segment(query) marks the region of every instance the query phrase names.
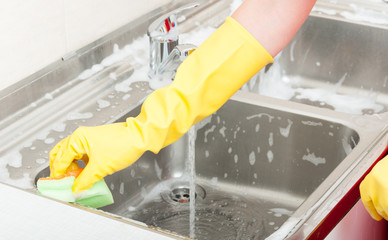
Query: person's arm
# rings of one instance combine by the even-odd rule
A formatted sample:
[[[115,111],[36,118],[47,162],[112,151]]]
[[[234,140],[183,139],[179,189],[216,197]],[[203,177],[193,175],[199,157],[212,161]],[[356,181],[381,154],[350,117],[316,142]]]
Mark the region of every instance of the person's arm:
[[[232,17],[236,20],[256,38],[260,43],[273,57],[277,55],[291,40],[307,18],[317,0],[247,0],[233,13]]]
[[[291,39],[308,15],[314,1],[306,0],[306,5],[299,0],[247,0],[231,18],[227,18],[225,22],[179,66],[173,83],[169,86],[154,91],[143,103],[141,113],[135,118],[128,118],[125,122],[93,127],[81,127],[68,137],[55,146],[50,153],[50,168],[52,177],[58,176],[66,172],[74,160],[82,159],[87,163],[85,168],[76,179],[72,190],[76,192],[87,189],[102,178],[131,165],[146,151],[158,152],[162,148],[176,141],[189,130],[191,126],[218,110],[228,99],[262,68],[269,63],[273,62],[273,58]],[[279,18],[280,13],[290,14],[288,17]]]

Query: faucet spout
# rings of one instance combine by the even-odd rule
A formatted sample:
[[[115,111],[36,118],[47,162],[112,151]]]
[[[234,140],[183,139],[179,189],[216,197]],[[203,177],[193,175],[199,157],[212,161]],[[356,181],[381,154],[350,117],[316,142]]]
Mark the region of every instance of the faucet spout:
[[[176,71],[176,70],[181,63],[182,62],[196,49],[196,46],[192,44],[180,44],[175,47],[164,61],[162,61],[158,69],[157,75],[163,75],[164,72],[169,72]]]
[[[193,8],[199,6],[199,2],[193,2],[164,15],[163,15],[150,24],[148,28],[147,34],[150,40],[150,70],[148,75],[151,79],[157,77],[157,75],[162,74],[166,69],[170,69],[179,55],[179,60],[183,56],[181,52],[184,49],[180,48],[175,51],[173,56],[170,56],[174,49],[178,46],[179,40],[179,34],[176,15],[184,10]],[[187,50],[186,52],[188,53],[191,51]]]

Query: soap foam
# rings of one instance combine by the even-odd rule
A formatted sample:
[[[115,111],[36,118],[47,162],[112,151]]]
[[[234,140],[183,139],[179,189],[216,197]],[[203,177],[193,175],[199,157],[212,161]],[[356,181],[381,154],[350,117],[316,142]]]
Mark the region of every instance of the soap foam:
[[[332,89],[319,89],[321,88],[313,89],[306,89],[298,88],[296,91],[299,95],[296,96],[297,99],[307,99],[311,101],[319,101],[324,102],[334,107],[335,111],[352,114],[359,114],[357,115],[363,114],[363,110],[371,110],[375,113],[379,113],[383,110],[384,106],[376,103],[374,99],[366,97],[354,95],[344,95],[338,94]]]
[[[273,208],[269,210],[275,214],[279,215],[283,216],[281,215],[286,215],[290,217],[293,213],[294,212],[287,209],[283,208]]]
[[[229,147],[228,149],[228,153],[231,154],[232,152],[232,147]]]
[[[31,179],[29,174],[24,172],[23,177],[15,179],[10,177],[10,172],[8,171],[8,167],[11,167],[18,168],[22,167],[22,156],[20,152],[18,151],[12,151],[1,157],[0,158],[0,182],[12,185],[24,189],[31,189],[33,188],[32,179]]]
[[[64,123],[57,123],[52,126],[52,130],[53,130],[57,132],[63,132],[65,129],[66,128],[66,124]]]
[[[269,139],[268,140],[269,146],[273,146],[274,141],[273,138],[273,134],[271,131],[269,134]]]
[[[254,151],[252,151],[249,155],[249,162],[252,167],[254,165],[256,160],[256,156]]]
[[[122,98],[122,100],[126,101],[127,100],[129,99],[131,95],[129,94],[125,94]]]
[[[335,84],[325,88],[305,88],[293,86],[291,85],[291,81],[284,73],[280,65],[279,59],[282,54],[279,54],[270,68],[266,71],[262,70],[246,83],[241,89],[252,92],[256,92],[262,95],[286,100],[290,100],[294,97],[301,100],[308,100],[314,102],[320,102],[320,106],[327,104],[333,107],[335,111],[357,115],[364,114],[365,110],[372,111],[374,113],[378,113],[382,111],[384,107],[383,105],[376,103],[376,97],[372,96],[363,96],[356,94],[353,95],[340,93],[339,91],[347,76],[346,72],[339,81]],[[294,59],[294,55],[295,42],[292,42],[290,56],[292,61]],[[321,63],[317,61],[317,65],[321,66]]]
[[[301,123],[305,125],[314,126],[323,126],[323,123],[321,122],[307,121],[303,121],[302,119]]]
[[[50,132],[51,131],[45,130],[41,132],[36,136],[36,139],[44,141],[48,136]]]
[[[307,154],[303,155],[302,159],[306,161],[308,161],[312,163],[317,166],[320,164],[324,164],[326,163],[326,159],[322,157],[319,157],[315,156],[315,153],[310,153],[310,151],[307,147]]]
[[[237,165],[238,161],[238,155],[236,153],[234,156],[234,161]]]
[[[111,105],[110,102],[102,99],[98,100],[97,101],[98,107],[101,109],[108,107]]]
[[[312,10],[312,12],[316,12],[328,15],[333,16],[337,14],[337,11],[333,9],[329,9],[320,7],[314,6]]]
[[[18,151],[13,151],[7,154],[2,157],[0,157],[0,160],[1,164],[4,164],[4,166],[8,166],[7,165],[15,168],[19,168],[22,167],[22,156],[20,152]]]
[[[347,19],[354,21],[362,22],[371,23],[375,24],[388,25],[388,21],[387,14],[385,11],[378,11],[364,8],[360,7],[355,4],[350,4],[348,5],[352,8],[353,12],[345,11],[341,11],[340,15]]]
[[[267,158],[269,163],[271,163],[273,160],[274,156],[272,151],[270,149],[267,153]]]
[[[226,128],[226,127],[224,126],[220,128],[219,132],[223,137],[224,139],[226,136],[225,132]]]
[[[172,82],[171,78],[167,77],[168,78],[158,79],[151,79],[149,82],[150,87],[154,90],[156,90],[170,85]]]
[[[271,123],[274,118],[275,117],[266,113],[259,113],[261,114],[256,114],[246,117],[247,120],[250,120],[256,118],[260,118],[264,116],[266,116],[267,117],[269,122]]]
[[[44,141],[45,144],[51,144],[55,142],[55,139],[53,138],[46,138]]]
[[[85,119],[89,119],[93,117],[93,114],[91,112],[81,113],[73,112],[71,112],[67,114],[67,120],[74,120]]]
[[[43,158],[39,158],[34,161],[39,164],[44,164],[46,161],[47,160]]]
[[[204,134],[204,142],[207,143],[208,141],[208,134],[214,132],[214,131],[216,127],[216,125],[213,125],[211,128],[206,130]]]
[[[205,157],[208,158],[210,154],[208,150],[206,150],[205,153]]]
[[[288,121],[288,123],[287,127],[283,128],[280,127],[279,130],[281,135],[286,138],[289,136],[290,130],[293,123],[290,119],[286,120]]]

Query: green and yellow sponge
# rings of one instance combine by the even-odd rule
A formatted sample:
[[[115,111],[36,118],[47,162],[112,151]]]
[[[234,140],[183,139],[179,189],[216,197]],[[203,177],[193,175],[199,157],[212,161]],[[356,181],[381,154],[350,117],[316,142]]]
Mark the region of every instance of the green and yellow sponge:
[[[110,190],[107,185],[103,179],[97,182],[89,189],[82,192],[78,194],[73,194],[72,188],[75,178],[80,174],[83,169],[81,168],[69,172],[59,177],[55,178],[40,178],[37,182],[37,186],[38,192],[42,195],[59,200],[72,203],[76,203],[87,207],[98,208],[114,203],[113,197]]]

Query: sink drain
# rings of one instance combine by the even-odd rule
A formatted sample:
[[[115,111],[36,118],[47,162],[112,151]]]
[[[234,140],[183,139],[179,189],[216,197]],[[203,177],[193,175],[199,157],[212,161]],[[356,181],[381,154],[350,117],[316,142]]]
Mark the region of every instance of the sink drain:
[[[164,200],[169,203],[176,204],[189,203],[190,201],[190,188],[184,185],[183,186],[179,186],[172,189],[174,190],[162,192],[161,195]],[[196,184],[195,191],[195,198],[198,199],[204,199],[206,195],[205,191],[201,186],[197,185]]]
[[[176,202],[183,203],[190,202],[190,189],[186,188],[178,188],[173,190],[172,190],[170,194],[171,199]],[[197,195],[195,192],[195,197],[196,199]]]

